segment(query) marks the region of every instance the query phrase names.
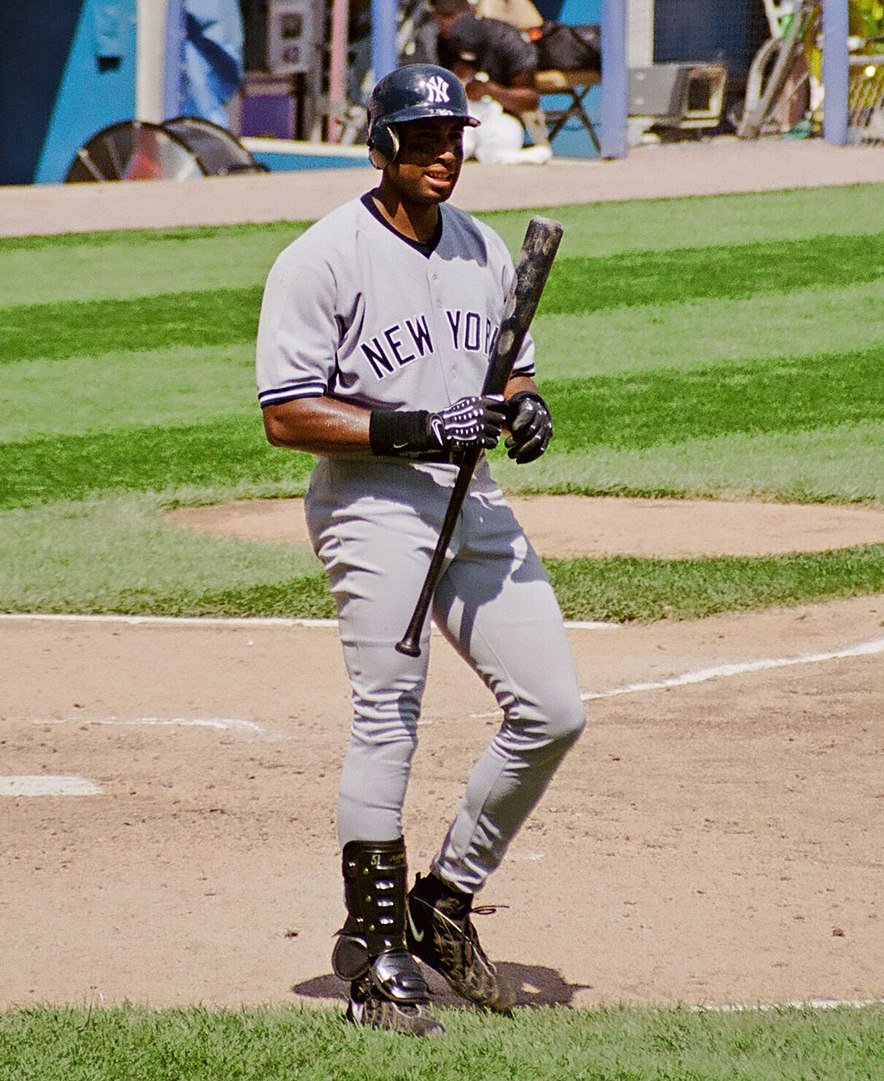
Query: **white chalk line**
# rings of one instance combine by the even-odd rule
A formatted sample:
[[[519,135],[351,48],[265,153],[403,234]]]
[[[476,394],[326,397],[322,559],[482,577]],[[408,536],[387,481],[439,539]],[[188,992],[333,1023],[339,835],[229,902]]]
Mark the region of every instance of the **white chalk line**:
[[[84,623],[108,623],[134,626],[145,625],[163,626],[287,628],[338,628],[337,619],[319,619],[272,617],[188,617],[106,614],[24,613],[0,613],[0,621],[34,621]],[[568,630],[615,630],[620,628],[621,624],[590,621],[564,621]]]
[[[256,722],[234,718],[166,717],[146,717],[120,718],[112,715],[105,717],[79,717],[36,719],[31,722],[38,725],[57,725],[70,724],[132,727],[136,726],[161,727],[200,727],[218,730],[235,730],[257,735],[266,733],[266,729]]]
[[[22,775],[0,776],[0,796],[25,797],[55,796],[89,796],[100,795],[103,791],[99,785],[81,776],[40,774],[41,775]]]
[[[22,621],[123,624],[132,626],[145,625],[184,626],[272,627],[309,627],[314,628],[337,627],[337,620],[323,619],[302,619],[275,617],[188,617],[106,614],[26,613],[0,613],[0,621]]]
[[[584,692],[581,696],[582,701],[590,701],[637,693],[641,693],[694,684],[755,672],[808,664],[821,663],[835,660],[876,654],[884,651],[884,638],[878,638],[836,651],[777,658],[764,658],[753,661],[722,665],[689,672],[658,681],[633,683],[625,686],[598,692]]]
[[[755,672],[876,654],[884,651],[884,636],[838,650],[778,658],[768,658],[701,669],[658,681],[636,683],[599,692],[584,692],[581,696],[583,702],[695,684]],[[33,724],[63,724],[72,723],[102,725],[170,727],[203,727],[218,730],[237,730],[253,735],[264,735],[267,729],[255,722],[233,718],[144,717],[140,718],[120,718],[112,716],[103,718],[78,717],[62,719],[37,719]],[[84,778],[20,777],[0,778],[0,795],[92,795],[101,793],[100,788]],[[496,710],[472,715],[479,718],[497,715]],[[49,791],[40,786],[53,782],[59,787]]]
[[[751,1012],[769,1012],[788,1009],[799,1009],[830,1010],[842,1008],[849,1008],[860,1009],[872,1006],[884,1004],[884,999],[821,999],[793,1000],[777,1003],[737,1004],[726,1004],[722,1005],[706,1004],[694,1005],[689,1008],[694,1012],[709,1012],[728,1013]]]
[[[68,724],[133,727],[140,726],[169,728],[176,727],[194,727],[225,731],[237,731],[252,735],[264,735],[266,730],[262,725],[248,720],[233,718],[153,717],[128,718],[110,716],[101,718],[82,717],[37,719],[30,723],[37,725],[63,725]],[[25,797],[60,796],[93,796],[103,794],[103,789],[96,783],[86,778],[74,775],[57,775],[41,774],[0,776],[0,796]],[[287,740],[287,735],[269,737]]]
[[[689,672],[656,681],[639,682],[602,691],[589,691],[581,693],[581,700],[586,702],[695,684],[755,672],[806,664],[823,663],[834,660],[876,654],[884,651],[884,638],[878,638],[835,651],[778,658],[764,658],[752,661],[721,665]],[[484,719],[497,716],[497,709],[471,714],[473,718]]]
[[[777,658],[764,658],[753,661],[722,665],[698,670],[656,681],[640,682],[602,691],[590,691],[581,693],[581,701],[592,701],[701,683],[755,672],[876,654],[884,651],[884,637],[834,651]],[[267,731],[262,725],[248,720],[232,718],[143,717],[137,718],[121,718],[111,716],[102,718],[78,717],[59,719],[34,719],[33,724],[60,724],[75,723],[95,725],[173,727],[203,727],[218,730],[233,730],[255,735],[264,735]],[[498,711],[494,710],[471,715],[477,718],[495,716]],[[283,734],[275,738],[288,739]]]

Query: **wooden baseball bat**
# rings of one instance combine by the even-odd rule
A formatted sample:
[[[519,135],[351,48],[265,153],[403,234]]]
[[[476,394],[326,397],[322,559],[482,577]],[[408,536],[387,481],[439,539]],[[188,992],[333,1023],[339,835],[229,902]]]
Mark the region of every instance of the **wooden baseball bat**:
[[[559,246],[564,228],[558,221],[536,216],[530,220],[515,269],[515,275],[506,299],[502,322],[492,350],[482,392],[483,396],[503,393],[536,310]],[[419,596],[405,634],[395,647],[400,653],[414,657],[421,655],[420,637],[443,567],[447,548],[452,536],[475,469],[483,450],[478,447],[464,452],[437,543]]]

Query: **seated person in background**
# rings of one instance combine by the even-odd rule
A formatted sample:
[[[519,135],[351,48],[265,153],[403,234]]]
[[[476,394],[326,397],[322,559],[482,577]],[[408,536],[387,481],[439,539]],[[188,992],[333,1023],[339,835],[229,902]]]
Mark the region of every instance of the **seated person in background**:
[[[438,63],[452,71],[464,83],[472,115],[482,122],[480,127],[466,129],[464,133],[464,155],[485,163],[541,163],[550,159],[552,152],[548,145],[524,148],[524,127],[519,115],[539,109],[539,95],[535,85],[536,49],[532,42],[512,25],[493,19],[476,19],[469,0],[433,0],[432,9],[438,29]]]

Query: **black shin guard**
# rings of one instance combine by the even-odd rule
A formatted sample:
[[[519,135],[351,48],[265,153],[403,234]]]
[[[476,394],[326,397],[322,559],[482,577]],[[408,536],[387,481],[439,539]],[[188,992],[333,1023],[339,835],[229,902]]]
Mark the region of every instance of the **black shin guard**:
[[[420,969],[407,949],[405,933],[407,881],[407,867],[404,840],[375,842],[353,841],[344,846],[342,863],[348,919],[338,937],[332,956],[333,970],[341,978],[353,981],[369,974],[373,985],[386,997],[399,1003],[419,1003],[428,1001],[428,990]]]

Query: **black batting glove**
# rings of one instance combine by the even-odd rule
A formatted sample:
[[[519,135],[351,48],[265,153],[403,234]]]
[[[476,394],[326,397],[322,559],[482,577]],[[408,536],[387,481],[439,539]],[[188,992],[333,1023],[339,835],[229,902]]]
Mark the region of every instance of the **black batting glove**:
[[[455,453],[478,447],[489,449],[496,446],[506,421],[506,406],[502,395],[466,396],[447,408],[429,415],[429,425],[431,433],[439,448],[449,450]]]
[[[369,433],[371,450],[374,455],[419,459],[438,460],[440,452],[455,456],[470,448],[496,446],[506,421],[506,406],[502,396],[466,397],[438,412],[377,409],[371,412]]]
[[[515,460],[517,464],[525,464],[538,458],[544,453],[553,434],[552,418],[547,405],[538,393],[530,391],[522,391],[513,395],[506,403],[506,424],[511,433],[505,442],[509,457]]]

